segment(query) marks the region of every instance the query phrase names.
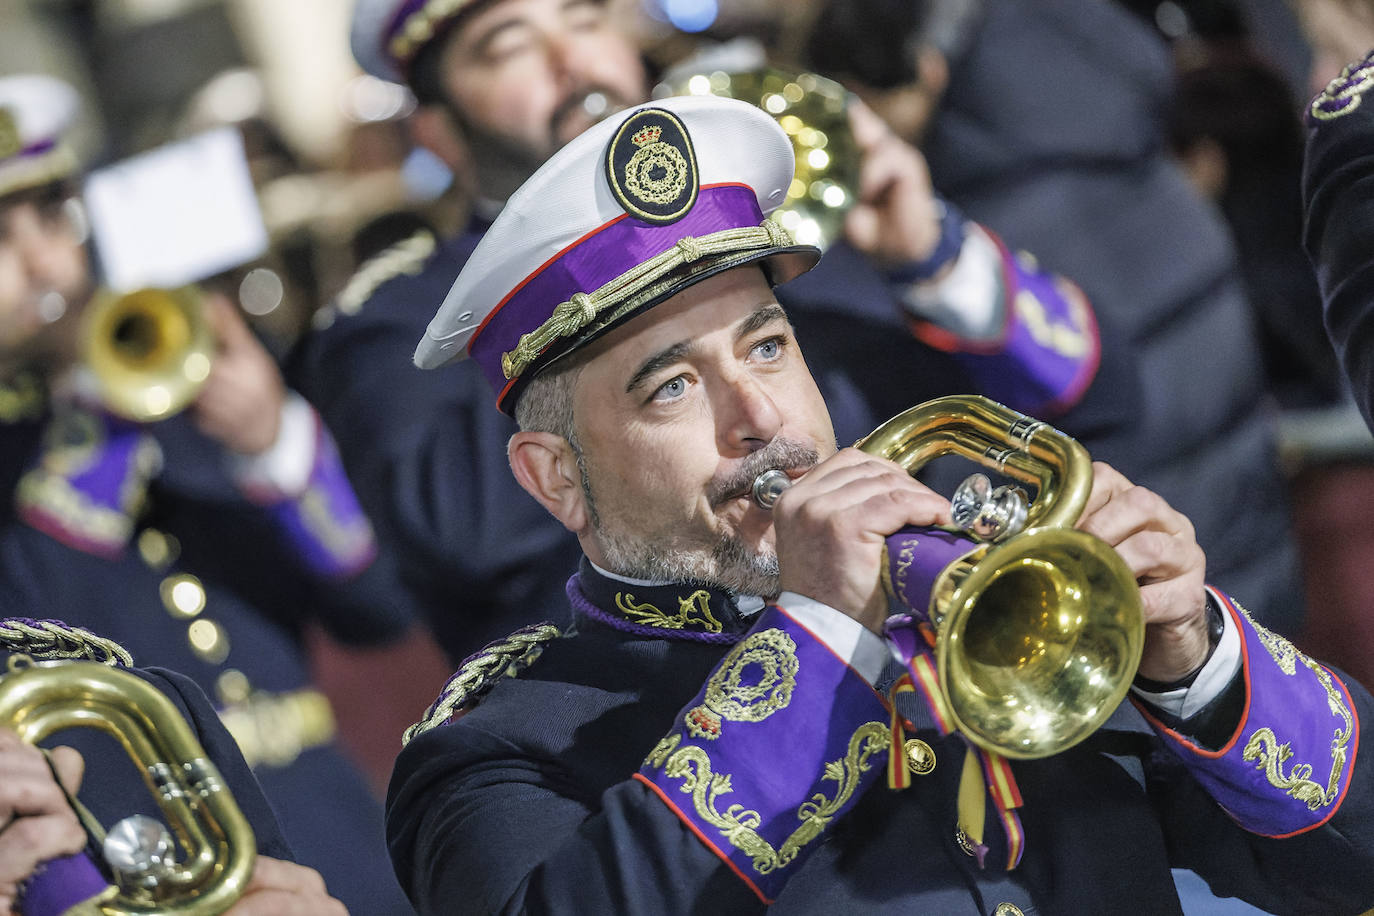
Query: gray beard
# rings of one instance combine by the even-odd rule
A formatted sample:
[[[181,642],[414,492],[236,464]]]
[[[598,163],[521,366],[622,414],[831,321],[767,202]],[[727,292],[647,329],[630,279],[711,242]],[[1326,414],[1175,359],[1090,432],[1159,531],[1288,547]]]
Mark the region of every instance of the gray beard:
[[[523,142],[480,127],[471,121],[446,93],[444,104],[451,117],[464,135],[474,161],[479,165],[479,197],[504,203],[521,185],[566,143],[559,136],[563,121],[574,111],[582,107],[589,95],[599,94],[604,101],[603,119],[636,104],[638,100],[622,98],[619,93],[607,87],[589,84],[570,94],[550,116],[546,146],[542,149],[535,149]]]
[[[685,547],[665,550],[652,548],[642,541],[623,537],[603,526],[596,529],[605,560],[611,570],[631,578],[651,581],[688,583],[724,589],[734,594],[775,597],[779,590],[779,566],[775,552],[755,553],[735,537],[726,534],[710,547]]]
[[[638,535],[631,536],[605,523],[598,512],[587,461],[574,433],[569,442],[576,457],[589,517],[609,570],[630,578],[661,582],[680,582],[720,588],[735,594],[773,598],[779,593],[779,563],[775,551],[757,552],[733,535],[723,534],[714,543],[706,545],[670,535],[652,541]],[[713,504],[725,501],[765,470],[773,468],[810,467],[820,459],[814,449],[791,441],[775,441],[746,460],[729,480],[717,482],[711,494]]]

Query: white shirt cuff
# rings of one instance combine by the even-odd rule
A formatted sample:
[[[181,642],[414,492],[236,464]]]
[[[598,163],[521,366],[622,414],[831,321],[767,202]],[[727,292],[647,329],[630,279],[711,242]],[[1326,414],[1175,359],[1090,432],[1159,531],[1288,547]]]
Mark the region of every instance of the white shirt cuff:
[[[852,618],[829,606],[794,592],[783,592],[776,601],[777,605],[810,631],[825,645],[848,664],[871,685],[876,683],[887,661],[888,653],[886,644],[882,637],[868,629]]]
[[[1003,265],[1000,248],[982,228],[970,221],[965,224],[965,238],[952,268],[937,282],[926,281],[913,284],[906,289],[902,298],[909,312],[967,340],[988,340],[1000,334],[1002,325]]]
[[[1215,651],[1190,686],[1160,693],[1151,692],[1131,687],[1136,695],[1174,716],[1183,719],[1189,718],[1219,696],[1240,670],[1242,662],[1240,635],[1230,615],[1223,610],[1224,631]]]
[[[316,439],[317,419],[313,407],[299,394],[289,391],[282,404],[278,436],[272,445],[262,453],[252,456],[233,455],[231,459],[231,472],[240,486],[250,490],[271,491],[290,497],[304,492],[316,460]]]

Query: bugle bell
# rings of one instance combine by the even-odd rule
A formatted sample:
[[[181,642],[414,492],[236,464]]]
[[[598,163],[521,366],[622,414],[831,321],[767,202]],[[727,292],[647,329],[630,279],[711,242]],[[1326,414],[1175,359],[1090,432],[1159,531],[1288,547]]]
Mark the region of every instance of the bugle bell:
[[[180,916],[212,916],[228,909],[244,892],[256,861],[256,842],[252,829],[186,720],[168,697],[134,674],[90,660],[39,662],[17,654],[0,680],[0,725],[15,731],[25,743],[35,744],[63,728],[94,728],[115,738],[134,762],[186,855],[178,860],[174,843],[159,821],[139,815],[116,824],[103,839],[108,868],[118,881],[114,891],[101,895],[94,911],[110,916],[159,913]],[[51,867],[30,880],[24,896],[28,900],[42,881],[45,900],[60,895],[65,888],[52,886],[57,869]],[[63,862],[69,875],[82,862]]]
[[[214,336],[206,320],[203,296],[197,288],[188,286],[172,289],[148,288],[121,294],[99,292],[87,308],[83,319],[81,347],[84,362],[97,380],[104,403],[114,413],[137,422],[150,422],[174,415],[194,400],[210,373],[215,347]]]
[[[847,91],[839,83],[814,73],[796,72],[777,67],[763,67],[730,72],[722,70],[680,74],[654,88],[655,97],[686,95],[715,95],[750,102],[773,116],[792,141],[796,170],[785,201],[772,216],[800,243],[826,247],[841,236],[844,217],[855,200],[858,184],[859,157],[849,124]]]
[[[972,742],[1011,759],[1045,758],[1074,746],[1100,727],[1125,697],[1139,664],[1144,638],[1143,607],[1135,577],[1116,551],[1100,539],[1072,527],[1085,508],[1093,483],[1091,460],[1084,448],[1066,434],[981,396],[957,395],[926,402],[892,418],[858,443],[860,450],[895,461],[913,475],[936,457],[959,455],[1037,489],[1029,502],[1019,487],[991,488],[981,474],[969,478],[951,500],[957,529],[907,529],[888,538],[885,586],[933,628],[939,682],[957,728]],[[755,499],[762,505],[776,499],[786,483],[765,473],[755,483]]]

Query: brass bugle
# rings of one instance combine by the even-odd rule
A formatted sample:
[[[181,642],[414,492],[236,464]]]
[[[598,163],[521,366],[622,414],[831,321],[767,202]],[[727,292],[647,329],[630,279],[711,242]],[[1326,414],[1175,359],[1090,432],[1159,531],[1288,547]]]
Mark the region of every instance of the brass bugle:
[[[772,216],[800,243],[826,248],[841,236],[845,216],[857,199],[860,159],[848,117],[849,94],[841,84],[818,74],[772,66],[730,71],[714,70],[676,74],[654,88],[654,97],[710,94],[750,102],[773,116],[791,140],[796,168],[784,202]]]
[[[949,564],[932,571],[928,589],[905,590],[892,575],[884,580],[892,592],[935,629],[938,676],[957,728],[974,743],[1013,759],[1045,758],[1073,746],[1101,727],[1124,698],[1139,664],[1144,638],[1144,610],[1134,575],[1114,549],[1098,538],[1072,527],[1086,506],[1093,482],[1091,459],[1080,444],[1062,432],[981,396],[959,395],[928,401],[892,418],[856,445],[863,451],[895,461],[913,476],[937,456],[959,455],[1035,488],[1035,498],[1028,502],[1018,486],[988,491],[983,475],[971,476],[952,501],[958,529]],[[918,547],[920,537],[946,529],[907,529],[887,539],[889,560],[931,554],[933,541]],[[770,470],[756,477],[752,494],[759,505],[769,509],[790,482],[785,473]]]
[[[94,728],[115,738],[137,767],[185,853],[179,861],[168,837],[158,850],[123,849],[122,860],[109,863],[119,881],[115,895],[96,904],[104,916],[133,916],[153,913],[180,916],[213,916],[227,910],[244,892],[256,862],[256,841],[251,827],[182,714],[169,698],[135,674],[90,660],[36,662],[24,655],[11,656],[8,670],[0,679],[0,725],[15,731],[25,743],[36,744],[53,733],[69,728]],[[154,819],[137,816],[132,830],[114,827],[108,836],[129,843]]]
[[[204,299],[199,289],[189,286],[170,289],[149,288],[121,294],[106,291],[96,294],[83,316],[81,349],[83,360],[98,381],[103,401],[110,411],[137,422],[150,422],[172,416],[193,401],[208,378],[215,350],[215,339],[206,319]]]

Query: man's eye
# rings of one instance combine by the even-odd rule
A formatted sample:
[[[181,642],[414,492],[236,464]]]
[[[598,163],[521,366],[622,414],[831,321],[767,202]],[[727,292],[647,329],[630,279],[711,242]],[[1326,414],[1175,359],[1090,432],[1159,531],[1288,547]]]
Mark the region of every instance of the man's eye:
[[[581,0],[581,2],[574,2],[566,4],[563,9],[566,25],[571,29],[585,29],[599,26],[604,18],[604,10],[601,4],[592,0]]]
[[[753,353],[757,356],[765,360],[772,360],[780,356],[784,346],[784,341],[778,337],[774,337],[759,343],[753,349]]]
[[[508,26],[488,42],[484,50],[484,55],[487,59],[495,62],[503,60],[518,54],[533,46],[532,32],[524,26]]]
[[[661,385],[654,393],[653,400],[658,401],[669,401],[682,397],[685,393],[687,385],[685,378],[678,376]]]

